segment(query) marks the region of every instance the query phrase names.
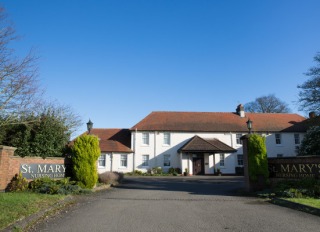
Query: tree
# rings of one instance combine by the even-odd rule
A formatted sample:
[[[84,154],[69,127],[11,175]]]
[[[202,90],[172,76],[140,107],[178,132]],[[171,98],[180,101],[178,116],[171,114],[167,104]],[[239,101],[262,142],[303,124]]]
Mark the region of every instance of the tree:
[[[84,134],[76,139],[71,149],[72,151],[73,174],[76,181],[79,181],[80,186],[86,188],[93,188],[98,180],[97,165],[97,161],[100,155],[99,141],[97,137],[93,135],[88,135]]]
[[[319,51],[314,58],[315,63],[316,61],[316,66],[311,67],[305,75],[310,78],[301,85],[298,85],[298,88],[302,90],[299,93],[299,100],[300,108],[298,109],[308,112],[314,111],[315,112],[320,113],[320,55]]]
[[[299,156],[316,155],[320,156],[320,126],[314,126],[309,129],[305,135],[301,143],[301,145],[299,151]]]
[[[36,64],[37,57],[31,52],[22,58],[18,58],[15,54],[15,51],[9,46],[12,42],[17,40],[18,38],[15,34],[15,30],[7,20],[4,8],[0,7],[0,119],[0,126],[13,123],[22,118],[26,119],[29,117],[22,117],[29,114],[37,107],[38,101],[42,91],[40,89],[38,83],[38,79]]]
[[[273,94],[269,94],[271,95],[263,96],[259,97],[255,99],[256,100],[245,104],[244,107],[245,107],[245,111],[249,112],[264,113],[287,113],[291,111],[288,107],[286,103],[282,101]]]
[[[69,142],[71,134],[79,124],[80,122],[77,115],[75,115],[69,107],[50,104],[52,105],[42,106],[44,107],[33,114],[26,116],[29,118],[21,118],[22,121],[29,121],[29,123],[22,123],[19,121],[13,123],[2,127],[0,140],[0,144],[17,147],[15,154],[23,157],[26,156],[55,157],[63,155],[67,144]]]

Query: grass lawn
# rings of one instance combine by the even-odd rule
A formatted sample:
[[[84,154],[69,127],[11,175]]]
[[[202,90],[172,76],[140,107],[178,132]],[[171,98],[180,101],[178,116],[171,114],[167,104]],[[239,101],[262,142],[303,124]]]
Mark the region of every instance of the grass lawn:
[[[305,205],[311,206],[315,208],[319,208],[320,210],[320,199],[308,198],[286,198],[286,200]]]
[[[0,230],[5,228],[11,224],[19,219],[23,218],[32,214],[42,209],[48,208],[50,206],[54,204],[67,196],[61,195],[54,195],[40,194],[25,192],[17,192],[15,193],[0,193]]]

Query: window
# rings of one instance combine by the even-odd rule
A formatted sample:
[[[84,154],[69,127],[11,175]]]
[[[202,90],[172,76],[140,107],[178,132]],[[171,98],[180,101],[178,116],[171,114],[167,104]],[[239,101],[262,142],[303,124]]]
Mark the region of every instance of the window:
[[[276,145],[277,144],[281,144],[281,134],[275,134]]]
[[[294,138],[295,144],[300,144],[300,135],[298,134],[294,134]]]
[[[238,166],[243,166],[243,155],[242,154],[238,154],[237,156]]]
[[[279,158],[283,157],[283,154],[277,154],[277,158]]]
[[[106,155],[102,154],[102,156],[101,154],[98,160],[98,166],[101,167],[105,167],[106,165]]]
[[[149,133],[142,133],[142,144],[147,145],[149,145]]]
[[[127,167],[127,155],[121,155],[120,160],[120,166],[123,167]]]
[[[242,142],[240,138],[242,137],[242,134],[236,134],[236,144],[242,144]]]
[[[220,154],[220,167],[224,167],[225,165],[225,154]]]
[[[142,155],[142,166],[146,166],[144,167],[149,166],[149,155]]]
[[[170,133],[166,132],[162,135],[164,136],[163,139],[163,144],[168,145],[170,145]]]
[[[162,165],[166,167],[170,166],[170,155],[164,155],[164,165]]]

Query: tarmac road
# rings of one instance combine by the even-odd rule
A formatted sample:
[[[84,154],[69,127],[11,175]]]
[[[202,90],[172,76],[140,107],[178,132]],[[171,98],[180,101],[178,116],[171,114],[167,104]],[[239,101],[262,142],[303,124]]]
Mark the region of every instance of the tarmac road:
[[[208,177],[127,177],[122,185],[112,189],[104,190],[98,193],[80,198],[79,202],[68,211],[60,214],[37,226],[33,231],[100,231],[123,232],[143,232],[147,231],[158,232],[181,231],[185,232],[212,231],[223,232],[234,231],[275,231],[320,231],[320,218],[309,214],[270,204],[256,198],[237,196],[237,190],[243,186],[243,177],[213,177]]]

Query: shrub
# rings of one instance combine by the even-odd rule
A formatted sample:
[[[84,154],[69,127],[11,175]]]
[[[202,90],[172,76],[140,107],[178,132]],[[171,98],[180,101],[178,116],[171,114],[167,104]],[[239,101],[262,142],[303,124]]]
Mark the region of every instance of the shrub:
[[[259,178],[259,176],[262,176],[267,180],[269,176],[268,165],[267,154],[265,142],[265,138],[256,134],[251,134],[249,138],[248,139],[248,165],[249,177],[251,181],[257,182]]]
[[[274,188],[275,194],[278,196],[292,198],[312,197],[316,198],[320,198],[320,180],[318,180],[311,178],[306,178],[308,179],[294,180],[287,180],[279,182],[278,182]]]
[[[122,182],[123,178],[123,173],[113,172],[105,172],[100,174],[99,175],[99,182],[101,183],[114,185]]]
[[[97,161],[100,155],[99,141],[97,137],[92,135],[82,135],[76,139],[72,148],[73,175],[74,179],[79,182],[79,185],[84,188],[88,188],[90,189],[94,187],[98,180],[97,165]]]
[[[298,155],[302,156],[311,155],[320,155],[320,126],[317,126],[310,128],[305,135],[301,143],[301,144]]]
[[[64,195],[73,194],[79,194],[91,192],[82,188],[74,181],[70,181],[70,179],[69,178],[65,178],[60,180],[54,180],[47,177],[43,177],[45,178],[41,178],[35,179],[36,180],[30,182],[29,187],[31,191],[39,193],[48,194],[60,194]]]
[[[14,176],[11,181],[8,185],[6,189],[6,191],[13,192],[24,191],[28,189],[28,185],[29,185],[28,181],[22,175],[22,173],[19,173]]]

